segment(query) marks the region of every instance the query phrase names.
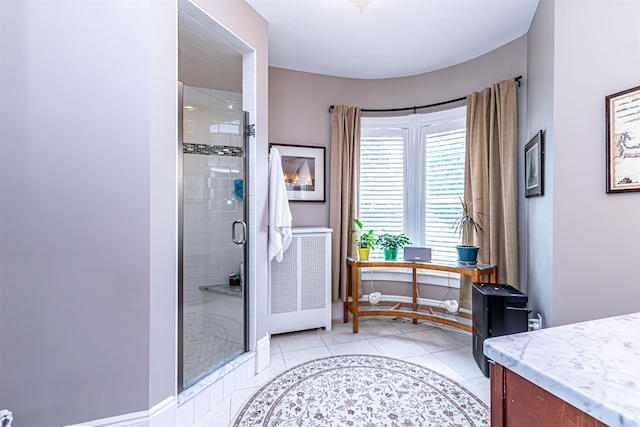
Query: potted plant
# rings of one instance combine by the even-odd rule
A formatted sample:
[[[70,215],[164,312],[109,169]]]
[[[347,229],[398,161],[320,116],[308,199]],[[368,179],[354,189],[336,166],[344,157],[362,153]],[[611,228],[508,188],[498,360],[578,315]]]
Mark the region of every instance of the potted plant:
[[[358,249],[359,260],[364,261],[369,260],[370,251],[375,249],[377,238],[374,234],[373,230],[363,233],[362,231],[363,225],[358,219],[354,219],[357,229],[351,231],[359,233],[359,235],[356,240],[356,244]]]
[[[397,257],[398,249],[403,247],[411,243],[410,239],[404,234],[392,235],[393,234],[384,233],[378,237],[377,243],[383,248],[385,260],[390,261],[395,261]]]
[[[465,202],[460,196],[460,209],[459,214],[452,227],[456,233],[461,233],[461,245],[456,246],[458,257],[458,263],[462,265],[475,265],[478,263],[477,258],[479,247],[473,244],[473,233],[484,233],[481,222],[482,213],[473,211],[473,201]]]

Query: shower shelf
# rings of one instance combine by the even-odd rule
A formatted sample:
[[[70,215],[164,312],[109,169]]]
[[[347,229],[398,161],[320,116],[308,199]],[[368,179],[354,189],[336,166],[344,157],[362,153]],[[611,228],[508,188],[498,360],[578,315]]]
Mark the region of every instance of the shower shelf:
[[[219,285],[209,285],[199,286],[199,290],[204,291],[212,292],[220,294],[231,295],[241,297],[242,295],[242,286],[232,286],[225,284],[221,284]]]

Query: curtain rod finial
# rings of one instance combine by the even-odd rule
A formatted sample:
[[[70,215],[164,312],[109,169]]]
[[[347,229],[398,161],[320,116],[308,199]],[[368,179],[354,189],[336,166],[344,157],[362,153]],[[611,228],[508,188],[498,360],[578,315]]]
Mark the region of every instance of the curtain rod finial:
[[[522,76],[518,76],[513,79],[517,82],[518,87],[521,87],[521,82]]]

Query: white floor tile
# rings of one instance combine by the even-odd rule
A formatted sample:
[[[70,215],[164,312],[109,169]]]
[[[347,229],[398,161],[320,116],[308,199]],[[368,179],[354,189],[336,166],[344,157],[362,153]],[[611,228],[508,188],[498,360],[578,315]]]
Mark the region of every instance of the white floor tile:
[[[459,383],[467,379],[461,375],[443,362],[431,354],[424,354],[422,355],[405,358],[403,360],[414,363],[427,368],[455,381]]]
[[[327,347],[323,345],[324,346],[319,347],[315,347],[311,349],[298,350],[294,351],[283,352],[283,356],[286,367],[289,368],[310,360],[331,356],[331,354]]]
[[[425,330],[432,329],[434,326],[430,323],[426,323],[420,320],[418,320],[417,324],[413,324],[413,320],[405,318],[394,318],[387,321],[400,331],[404,333],[424,331]]]
[[[358,333],[368,339],[371,338],[401,334],[402,332],[392,324],[383,319],[373,318],[359,318]]]
[[[235,418],[239,413],[251,396],[258,391],[261,387],[254,387],[237,391],[232,395],[231,400],[230,411],[231,419],[235,419]]]
[[[342,318],[338,319],[333,319],[332,322],[332,330],[327,333],[332,334],[336,332],[341,332],[352,331],[352,324],[350,321],[346,323],[343,322]]]
[[[461,382],[459,383],[466,388],[478,397],[483,400],[484,403],[490,406],[490,379],[483,376],[477,378]]]
[[[270,344],[269,342],[270,348],[270,353],[271,355],[281,353],[281,351],[279,343],[279,336],[277,335],[272,335],[270,338]]]
[[[452,328],[451,330],[445,330],[446,333],[452,337],[471,347],[473,342],[472,338],[472,334],[469,332],[461,330],[456,330]]]
[[[349,328],[342,328],[334,330],[325,333],[320,336],[324,343],[329,346],[330,345],[351,342],[355,341],[366,340],[365,336],[359,333],[353,333],[351,326],[349,323]]]
[[[283,334],[278,337],[278,342],[282,353],[299,350],[304,350],[312,348],[325,346],[324,342],[317,331],[305,331],[297,333],[293,333]]]
[[[242,388],[250,388],[255,387],[261,385],[265,383],[274,377],[278,375],[287,369],[282,354],[275,354],[271,356],[271,362],[269,366],[261,372],[251,378],[244,384]]]
[[[378,355],[382,354],[367,340],[358,340],[356,341],[337,344],[329,345],[328,348],[332,355],[359,354]]]
[[[403,334],[383,337],[370,339],[369,341],[382,355],[395,358],[402,358],[415,356],[428,353],[425,349]]]
[[[460,348],[433,353],[433,355],[442,361],[461,375],[467,379],[473,379],[483,375],[474,358],[473,357],[471,348],[467,347]]]
[[[359,333],[353,334],[351,321],[345,324],[341,319],[333,319],[332,331],[312,330],[271,336],[271,365],[257,375],[250,378],[229,396],[215,403],[211,400],[211,410],[193,424],[194,407],[192,402],[184,407],[177,408],[181,426],[208,427],[229,427],[248,399],[271,379],[292,367],[313,359],[344,354],[362,354],[381,355],[401,359],[423,366],[449,378],[466,388],[489,405],[490,391],[489,379],[484,377],[476,364],[471,351],[471,335],[463,331],[451,330],[426,322],[419,322],[415,325],[408,319],[368,317],[359,319]]]
[[[433,353],[436,352],[453,349],[465,346],[462,342],[450,336],[450,335],[438,328],[433,328],[433,329],[417,332],[411,332],[406,334],[406,335],[428,351]]]

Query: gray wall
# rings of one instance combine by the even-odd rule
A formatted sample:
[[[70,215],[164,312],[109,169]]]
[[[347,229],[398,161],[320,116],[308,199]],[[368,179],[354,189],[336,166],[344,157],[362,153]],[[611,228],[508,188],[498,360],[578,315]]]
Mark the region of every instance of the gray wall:
[[[175,197],[176,75],[175,6],[166,3],[152,8],[145,2],[1,2],[1,77],[0,238],[0,403],[14,411],[16,427],[31,427],[60,425],[143,410],[175,392]]]
[[[519,173],[520,189],[519,207],[520,223],[521,270],[526,279],[522,281],[523,290],[529,295],[529,307],[535,311],[541,313],[545,324],[553,324],[553,279],[552,275],[553,261],[553,220],[554,178],[553,167],[555,138],[554,133],[554,77],[553,73],[554,61],[554,13],[552,1],[541,0],[528,34],[528,69],[527,126],[525,134],[529,138],[533,137],[537,131],[543,130],[545,149],[544,197],[524,198],[524,173]],[[524,165],[523,152],[527,139],[521,142],[519,165]]]
[[[146,410],[176,394],[176,282],[177,10],[175,1],[107,2],[22,2],[0,2],[0,269],[0,406],[14,411],[14,427],[48,427],[88,421]],[[256,103],[257,142],[252,149],[258,161],[250,173],[266,177],[268,67],[267,22],[243,1],[208,1],[209,14],[255,49],[256,80],[243,83]],[[266,189],[259,178],[255,196],[251,200],[256,239],[251,242],[252,260],[250,273],[258,283],[266,283]],[[257,327],[252,330],[254,340],[266,336],[266,287],[262,286],[252,298],[251,316]]]
[[[626,313],[640,311],[640,193],[606,195],[605,190],[605,96],[640,85],[640,1],[613,1],[556,1],[554,27],[554,149],[553,172],[554,176],[553,225],[553,318],[556,325]]]
[[[640,311],[640,225],[637,220],[640,203],[640,193],[606,195],[605,190],[606,157],[605,142],[605,96],[639,85],[640,60],[640,28],[636,25],[640,15],[640,3],[632,1],[592,1],[578,2],[541,0],[529,33],[529,88],[528,123],[531,134],[540,128],[546,130],[547,166],[545,197],[528,200],[528,287],[533,309],[542,312],[547,326],[559,325]]]
[[[269,84],[269,142],[327,147],[327,172],[330,164],[330,116],[328,109],[330,105],[356,105],[369,109],[403,107],[428,104],[462,97],[502,80],[522,75],[524,85],[518,90],[520,113],[526,111],[526,60],[527,40],[525,35],[507,45],[467,62],[444,69],[415,76],[391,79],[376,79],[370,80],[339,78],[270,67]],[[329,196],[327,191],[327,203],[292,202],[291,207],[294,226],[329,226]],[[526,114],[520,117],[520,128],[524,130]],[[528,137],[520,135],[520,139]]]

